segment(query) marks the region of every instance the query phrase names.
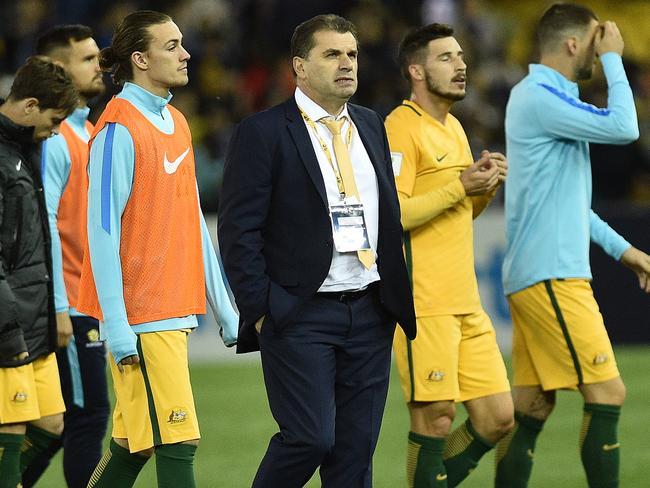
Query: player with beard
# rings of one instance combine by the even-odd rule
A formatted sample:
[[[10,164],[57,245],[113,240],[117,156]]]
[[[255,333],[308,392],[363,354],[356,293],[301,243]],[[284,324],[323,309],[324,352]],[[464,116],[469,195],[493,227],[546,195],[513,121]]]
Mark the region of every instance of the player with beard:
[[[23,484],[25,488],[33,486],[56,452],[63,446],[64,452],[64,474],[69,488],[85,488],[91,475],[101,456],[102,442],[106,429],[109,410],[104,343],[99,340],[98,321],[75,310],[86,236],[88,175],[87,177],[88,142],[93,126],[87,119],[90,111],[88,100],[103,93],[105,89],[98,60],[99,50],[90,28],[82,25],[58,25],[44,33],[37,41],[37,53],[48,57],[67,71],[79,93],[79,106],[61,125],[59,133],[43,143],[43,155],[41,163],[52,244],[53,279],[58,341],[57,359],[66,408],[62,438],[50,443],[49,448],[23,472]],[[37,442],[43,435],[28,426],[26,438],[29,443]]]
[[[503,154],[484,150],[477,162],[473,161],[467,138],[461,125],[449,111],[452,105],[465,97],[466,69],[463,52],[448,25],[432,24],[408,32],[399,48],[400,67],[412,90],[410,100],[406,100],[387,117],[386,123],[405,234],[405,253],[412,284],[418,327],[417,339],[409,340],[400,329],[395,332],[394,350],[403,391],[408,405],[411,423],[408,438],[407,473],[409,488],[452,487],[459,484],[513,424],[513,407],[505,368],[490,319],[481,307],[473,259],[473,221],[485,208],[506,176],[508,164]],[[454,417],[456,401],[463,402],[470,417],[449,436]]]
[[[555,405],[556,391],[562,389],[579,390],[584,400],[584,414],[579,449],[590,488],[614,488],[618,486],[620,444],[617,435],[618,420],[626,392],[603,320],[590,285],[591,275],[589,256],[590,240],[636,273],[642,290],[650,293],[650,256],[632,246],[603,221],[591,208],[591,166],[588,143],[627,144],[640,137],[633,95],[622,61],[624,42],[616,24],[610,21],[600,23],[590,9],[574,4],[554,4],[544,13],[539,22],[537,32],[541,57],[539,64],[530,64],[528,75],[513,88],[507,105],[505,125],[507,148],[513,167],[506,189],[506,252],[503,267],[503,279],[513,321],[513,397],[516,414],[516,428],[497,447],[497,487],[525,488],[531,473],[536,440]],[[608,86],[608,107],[599,108],[580,100],[577,82],[591,77],[596,55],[600,59]]]

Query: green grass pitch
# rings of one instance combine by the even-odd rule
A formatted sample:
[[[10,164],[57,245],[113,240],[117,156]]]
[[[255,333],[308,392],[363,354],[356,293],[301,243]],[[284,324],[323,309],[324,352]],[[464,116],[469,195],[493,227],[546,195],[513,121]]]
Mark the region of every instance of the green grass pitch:
[[[197,486],[204,488],[241,488],[250,487],[253,476],[271,435],[275,432],[275,425],[268,410],[259,363],[250,361],[235,361],[217,364],[198,364],[192,367],[192,379],[202,433],[202,438],[195,463]],[[620,427],[622,465],[620,487],[632,488],[648,486],[647,467],[649,458],[650,384],[647,374],[650,370],[650,347],[617,347],[617,358],[628,392]],[[580,395],[574,392],[560,392],[556,410],[539,438],[530,488],[587,488],[577,448],[578,436],[582,417]],[[379,488],[394,488],[405,487],[405,454],[408,419],[396,373],[393,373],[382,430],[374,460],[374,487]],[[491,488],[493,472],[493,456],[490,452],[480,465],[461,486],[468,488]],[[37,485],[41,488],[59,488],[64,486],[60,453]],[[151,459],[139,477],[135,487],[155,487],[155,465]],[[317,473],[307,487],[314,488],[320,486]],[[460,405],[456,423],[461,422],[465,415]]]

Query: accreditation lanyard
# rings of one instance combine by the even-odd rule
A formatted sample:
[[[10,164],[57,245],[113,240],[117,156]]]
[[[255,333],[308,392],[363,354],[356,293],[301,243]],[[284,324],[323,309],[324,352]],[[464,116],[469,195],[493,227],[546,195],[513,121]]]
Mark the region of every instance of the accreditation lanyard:
[[[341,198],[345,200],[346,194],[345,187],[338,166],[338,161],[335,166],[331,152],[326,143],[320,135],[314,121],[300,108],[301,115],[305,121],[312,130],[316,137],[334,173]],[[346,137],[346,144],[349,150],[353,133],[352,123],[349,120],[349,124]]]

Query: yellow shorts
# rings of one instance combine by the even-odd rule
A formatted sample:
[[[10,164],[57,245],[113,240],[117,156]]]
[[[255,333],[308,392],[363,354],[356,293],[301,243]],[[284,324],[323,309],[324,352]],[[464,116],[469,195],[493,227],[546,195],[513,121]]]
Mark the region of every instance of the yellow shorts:
[[[487,314],[483,310],[472,314],[417,317],[418,334],[415,340],[408,340],[400,328],[396,330],[393,347],[397,366],[404,395],[407,402],[426,402],[452,400],[463,402],[472,399],[510,391],[506,369],[496,341],[495,331]]]
[[[66,410],[62,395],[57,362],[55,352],[45,356],[41,357],[24,366],[9,368],[0,368],[0,424],[24,423],[48,416],[62,413]]]
[[[513,324],[513,352],[514,386],[531,386],[540,385],[544,390],[567,389],[575,388],[580,385],[606,381],[619,376],[613,350],[604,323],[589,282],[582,279],[550,280],[539,283],[508,296]]]
[[[187,355],[187,340],[188,330],[173,330],[138,334],[137,344],[140,363],[132,366],[124,366],[124,372],[120,373],[112,356],[109,359],[116,398],[116,403],[113,415],[112,437],[128,439],[130,452],[137,452],[159,445],[176,443],[200,438],[200,434],[196,414],[190,380]]]

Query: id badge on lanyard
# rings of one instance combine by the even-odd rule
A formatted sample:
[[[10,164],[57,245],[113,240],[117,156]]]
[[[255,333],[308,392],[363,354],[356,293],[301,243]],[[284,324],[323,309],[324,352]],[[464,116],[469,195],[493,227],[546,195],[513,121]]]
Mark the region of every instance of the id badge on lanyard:
[[[359,203],[357,199],[353,197],[341,201],[338,203],[330,205],[330,214],[332,222],[334,244],[337,251],[341,253],[346,252],[352,252],[365,249],[371,249],[365,219],[363,204]]]

